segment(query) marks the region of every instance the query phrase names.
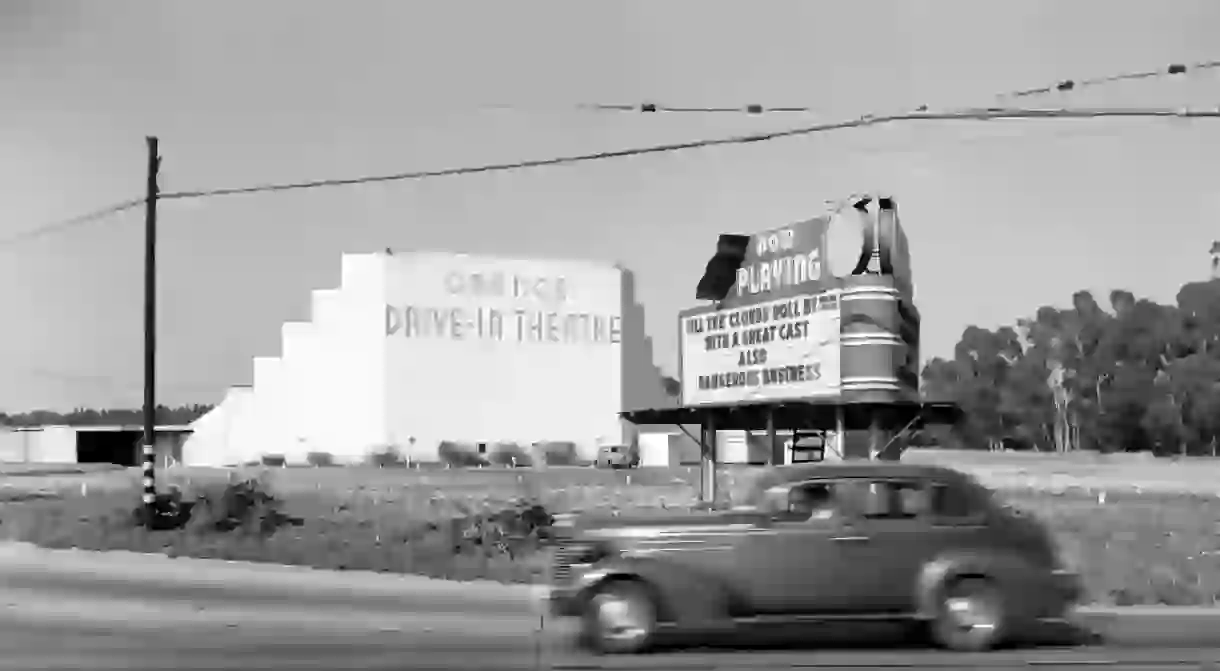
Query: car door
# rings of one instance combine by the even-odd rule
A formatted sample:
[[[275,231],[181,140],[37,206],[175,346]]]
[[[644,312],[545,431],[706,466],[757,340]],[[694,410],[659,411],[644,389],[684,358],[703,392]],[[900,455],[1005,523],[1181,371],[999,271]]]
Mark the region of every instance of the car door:
[[[841,612],[850,608],[854,582],[851,570],[860,546],[851,540],[859,537],[853,526],[853,518],[842,494],[844,483],[822,478],[792,485],[793,504],[786,510],[777,512],[769,528],[751,536],[739,552],[738,567],[755,611],[763,615],[797,615]],[[824,493],[825,499],[817,510],[798,509],[795,501],[811,491]]]
[[[860,570],[872,576],[866,583],[873,586],[870,592],[860,596],[858,608],[872,612],[908,613],[917,608],[916,587],[919,575],[925,565],[947,551],[975,549],[987,541],[984,514],[960,483],[918,479],[871,479],[868,484],[861,528],[869,540]]]
[[[854,610],[871,613],[908,613],[916,608],[916,587],[922,566],[937,556],[944,539],[932,526],[928,511],[928,490],[922,480],[884,479],[868,479],[864,489],[864,505],[858,530],[867,539],[856,554],[859,563],[854,567],[858,577],[855,584],[860,588],[853,598]]]

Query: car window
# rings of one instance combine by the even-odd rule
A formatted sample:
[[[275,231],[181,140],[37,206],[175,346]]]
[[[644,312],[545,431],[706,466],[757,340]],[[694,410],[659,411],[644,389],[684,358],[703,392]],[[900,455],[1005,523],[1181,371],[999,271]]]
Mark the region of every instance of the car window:
[[[978,511],[967,490],[944,483],[935,483],[931,486],[930,497],[930,506],[932,515],[939,518],[954,519],[968,518],[977,516]]]
[[[919,482],[891,481],[870,481],[867,492],[864,509],[864,517],[871,519],[912,519],[920,516],[926,512],[927,505],[927,493]]]
[[[788,489],[787,505],[786,509],[779,517],[785,521],[807,521],[832,519],[841,513],[840,507],[836,497],[834,483],[825,481],[817,481],[797,484]]]

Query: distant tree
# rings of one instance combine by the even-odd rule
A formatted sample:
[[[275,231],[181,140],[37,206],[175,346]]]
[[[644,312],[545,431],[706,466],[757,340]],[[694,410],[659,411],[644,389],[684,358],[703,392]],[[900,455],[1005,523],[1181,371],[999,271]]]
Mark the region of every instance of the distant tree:
[[[1031,317],[1016,320],[1016,327],[988,330],[973,325],[965,329],[951,359],[934,358],[922,370],[924,396],[955,401],[965,410],[965,420],[933,441],[980,449],[999,446],[1046,450],[1149,451],[1160,454],[1215,454],[1220,440],[1220,280],[1187,284],[1180,289],[1175,305],[1162,305],[1120,289],[1110,292],[1108,312],[1087,291],[1073,293],[1071,309],[1043,306]]]
[[[48,410],[38,410],[21,413],[0,414],[0,422],[20,427],[55,425],[85,426],[138,425],[143,423],[143,412],[139,409],[105,409],[78,408],[66,413]],[[193,405],[174,407],[158,406],[155,414],[158,425],[181,425],[188,424],[213,409],[212,405],[193,404]]]

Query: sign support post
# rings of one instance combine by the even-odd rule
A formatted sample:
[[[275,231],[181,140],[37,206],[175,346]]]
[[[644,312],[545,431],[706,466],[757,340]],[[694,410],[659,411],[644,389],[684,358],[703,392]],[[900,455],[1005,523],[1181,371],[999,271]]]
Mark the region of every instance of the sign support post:
[[[704,415],[701,430],[701,454],[700,467],[701,485],[700,489],[702,502],[708,504],[715,503],[717,478],[716,467],[716,423],[713,415],[709,413]]]
[[[785,461],[783,444],[778,438],[777,434],[774,409],[772,407],[768,407],[766,415],[766,428],[768,444],[770,449],[770,461],[773,466],[779,466],[784,465]]]
[[[842,460],[849,458],[847,450],[845,411],[843,404],[839,402],[835,409],[835,440],[839,458]],[[823,441],[823,454],[825,457],[825,441]]]

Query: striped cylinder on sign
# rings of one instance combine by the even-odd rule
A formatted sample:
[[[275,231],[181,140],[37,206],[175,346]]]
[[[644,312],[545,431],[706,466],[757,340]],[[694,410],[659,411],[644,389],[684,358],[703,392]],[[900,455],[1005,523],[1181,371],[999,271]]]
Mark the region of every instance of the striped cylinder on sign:
[[[841,390],[844,400],[859,402],[889,402],[912,399],[918,395],[918,380],[912,381],[907,371],[910,354],[914,353],[917,359],[918,317],[912,325],[913,309],[903,310],[904,298],[891,277],[879,275],[850,276],[841,290]]]

